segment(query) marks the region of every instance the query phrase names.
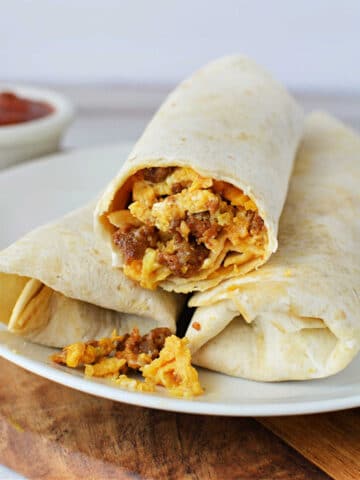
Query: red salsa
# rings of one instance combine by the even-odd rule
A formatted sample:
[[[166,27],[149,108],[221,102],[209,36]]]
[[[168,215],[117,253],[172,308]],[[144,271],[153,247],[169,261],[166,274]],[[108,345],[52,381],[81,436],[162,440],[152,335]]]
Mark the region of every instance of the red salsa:
[[[30,121],[44,117],[52,113],[54,109],[51,105],[45,102],[33,100],[21,97],[18,96],[11,92],[2,92],[0,95],[0,126],[12,125]]]

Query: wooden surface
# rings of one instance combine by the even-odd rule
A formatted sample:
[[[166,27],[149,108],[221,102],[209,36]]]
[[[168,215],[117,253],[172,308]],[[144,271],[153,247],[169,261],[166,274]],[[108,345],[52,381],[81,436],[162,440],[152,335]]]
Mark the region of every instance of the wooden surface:
[[[289,479],[360,479],[360,409],[316,415],[251,419],[178,414],[131,406],[98,398],[61,386],[30,373],[0,358],[0,462],[31,479],[138,479]]]
[[[298,451],[307,458],[329,474],[339,479],[360,479],[360,409],[355,409],[325,414],[307,416],[299,416],[279,418],[269,418],[260,420],[262,424]]]
[[[27,372],[0,358],[0,462],[30,478],[47,480],[84,478],[89,479],[254,479],[328,479],[327,475],[263,426],[253,419],[200,416],[171,413],[131,406],[97,398],[66,388]]]

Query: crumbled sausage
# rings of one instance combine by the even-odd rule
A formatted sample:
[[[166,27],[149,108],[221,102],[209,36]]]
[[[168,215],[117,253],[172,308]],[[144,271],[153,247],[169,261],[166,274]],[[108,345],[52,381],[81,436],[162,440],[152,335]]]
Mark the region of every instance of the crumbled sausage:
[[[113,243],[118,246],[124,255],[125,263],[134,260],[142,259],[146,249],[149,247],[155,248],[156,247],[158,235],[155,227],[151,226],[143,225],[142,226],[133,228],[124,232],[120,229],[113,234]]]
[[[175,243],[175,252],[173,253],[160,252],[158,259],[159,263],[167,266],[172,273],[178,276],[183,277],[190,276],[198,271],[202,264],[209,254],[209,250],[202,244],[199,245],[189,237],[189,241],[185,241],[180,234],[175,233],[174,237]]]
[[[154,359],[158,357],[161,350],[164,347],[165,339],[171,335],[171,331],[165,327],[152,329],[148,334],[141,336],[138,329],[134,328],[131,333],[125,335],[123,341],[118,343],[117,348],[116,357],[120,359],[125,359],[128,367],[137,370]]]
[[[247,219],[248,217],[249,223],[248,230],[251,235],[255,235],[259,234],[264,227],[264,222],[262,218],[257,214],[259,213],[250,210],[246,212]]]
[[[186,218],[186,222],[189,228],[192,235],[199,241],[207,241],[216,237],[222,228],[217,222],[212,223],[211,221],[209,212],[199,212],[201,213],[188,214]]]
[[[170,232],[175,233],[173,232],[177,231],[180,226],[181,222],[181,218],[173,217],[170,222],[169,228]]]
[[[73,368],[83,365],[96,365],[107,373],[115,373],[111,368],[115,367],[117,372],[126,373],[129,368],[135,370],[139,369],[159,356],[160,352],[164,346],[166,338],[171,335],[170,329],[163,327],[155,328],[145,335],[141,336],[139,330],[135,327],[131,332],[119,336],[115,335],[110,338],[104,338],[100,340],[92,340],[85,343],[75,343],[64,348],[61,353],[51,356],[52,360],[57,363],[66,365]],[[114,352],[117,359],[124,360],[121,364],[114,362]],[[105,376],[93,373],[90,375],[101,376]]]
[[[183,188],[186,188],[182,185],[183,184],[179,182],[172,184],[171,190],[173,194],[177,194],[182,192]]]
[[[147,168],[143,170],[143,176],[144,180],[154,183],[158,183],[163,181],[169,175],[174,171],[175,167],[150,167],[152,168]]]
[[[171,334],[170,330],[165,327],[160,327],[152,330],[147,334],[143,336],[140,345],[140,351],[146,353],[151,356],[152,359],[156,358],[159,354],[164,345],[166,337],[170,336]]]
[[[186,222],[192,234],[197,239],[202,237],[205,231],[211,227],[210,216],[209,212],[199,212],[201,213],[188,214],[186,218]]]

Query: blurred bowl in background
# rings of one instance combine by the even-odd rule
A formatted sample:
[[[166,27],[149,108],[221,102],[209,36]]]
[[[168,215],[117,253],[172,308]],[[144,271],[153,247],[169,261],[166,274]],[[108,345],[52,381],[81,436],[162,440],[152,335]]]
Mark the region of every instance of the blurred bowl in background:
[[[10,115],[8,124],[0,123],[0,169],[25,161],[55,152],[59,149],[59,145],[62,137],[74,117],[74,109],[71,103],[62,95],[50,90],[34,87],[11,84],[0,84],[0,95],[14,101],[14,112]],[[47,111],[43,109],[43,113],[35,112],[41,117],[27,120],[18,120],[21,116],[21,109],[25,106],[23,100],[28,101],[27,114],[31,110],[30,115],[34,112],[32,106],[37,110],[42,107],[47,107]],[[10,93],[20,98],[10,98]],[[3,109],[3,115],[8,114]]]

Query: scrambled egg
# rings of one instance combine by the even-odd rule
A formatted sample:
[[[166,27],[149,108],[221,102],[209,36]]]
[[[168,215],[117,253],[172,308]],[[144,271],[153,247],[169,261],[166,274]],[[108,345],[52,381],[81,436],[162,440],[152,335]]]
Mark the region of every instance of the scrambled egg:
[[[160,351],[160,356],[149,364],[142,368],[142,373],[145,379],[153,382],[158,385],[162,385],[168,390],[170,394],[179,397],[190,397],[203,394],[203,390],[199,382],[198,373],[195,368],[191,365],[191,354],[187,345],[189,341],[185,338],[181,339],[173,335],[166,339],[164,348]]]
[[[123,336],[117,337],[114,332],[111,338],[105,338],[98,341],[95,341],[84,343],[79,342],[65,347],[60,354],[56,354],[52,356],[52,360],[57,363],[64,364],[71,368],[76,368],[81,365],[86,364],[90,364],[98,362],[99,360],[108,355],[116,348],[116,341],[123,338]]]
[[[146,380],[144,381],[140,381],[136,379],[128,377],[128,376],[123,374],[114,380],[116,384],[117,384],[130,390],[136,391],[147,392],[154,392],[155,390],[155,384]]]
[[[186,338],[181,339],[173,335],[167,337],[158,357],[153,360],[149,354],[130,352],[126,357],[122,357],[124,350],[117,352],[117,344],[125,339],[138,334],[138,330],[134,329],[131,335],[117,336],[115,331],[111,338],[106,338],[85,343],[75,343],[64,348],[61,353],[52,356],[52,360],[72,368],[84,366],[86,376],[109,378],[118,385],[137,391],[154,392],[157,385],[165,387],[171,395],[186,398],[202,394],[203,390],[199,382],[197,370],[191,365],[191,354],[187,345],[188,341]],[[126,376],[127,371],[137,371],[142,372],[145,382]],[[134,365],[135,358],[137,367],[132,368],[128,365]]]

